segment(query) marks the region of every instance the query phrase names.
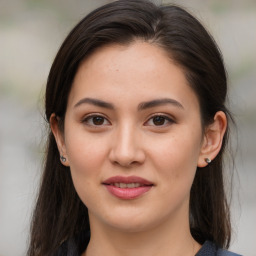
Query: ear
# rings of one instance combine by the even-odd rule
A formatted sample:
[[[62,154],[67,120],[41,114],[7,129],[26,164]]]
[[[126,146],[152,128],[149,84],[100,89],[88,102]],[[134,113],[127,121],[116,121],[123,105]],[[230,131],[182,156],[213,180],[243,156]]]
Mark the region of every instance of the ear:
[[[216,112],[216,113],[214,117],[214,122],[212,123],[207,127],[206,128],[204,138],[202,144],[200,153],[197,166],[200,167],[204,167],[208,164],[206,160],[207,158],[211,160],[213,160],[218,154],[222,146],[223,137],[224,137],[227,126],[227,118],[224,112],[220,111]]]
[[[69,163],[66,150],[64,135],[60,128],[60,119],[55,115],[57,114],[53,113],[50,118],[50,123],[51,129],[55,138],[56,142],[59,152],[60,156],[60,160],[63,165],[68,167],[69,165]],[[63,157],[62,159],[61,161],[61,157]]]

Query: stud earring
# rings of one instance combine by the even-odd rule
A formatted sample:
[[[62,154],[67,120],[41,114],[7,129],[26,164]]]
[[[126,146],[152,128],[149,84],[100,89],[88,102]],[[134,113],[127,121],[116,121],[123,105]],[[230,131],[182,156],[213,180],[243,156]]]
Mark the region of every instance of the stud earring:
[[[66,162],[66,158],[65,157],[61,155],[60,158],[60,159],[62,162]]]
[[[207,158],[205,158],[205,162],[208,164],[210,164],[211,163],[211,159]]]

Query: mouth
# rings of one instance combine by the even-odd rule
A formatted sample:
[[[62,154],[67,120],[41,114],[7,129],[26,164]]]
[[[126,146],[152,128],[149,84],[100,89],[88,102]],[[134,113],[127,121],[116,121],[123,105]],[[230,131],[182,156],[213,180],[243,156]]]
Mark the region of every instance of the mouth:
[[[104,185],[109,185],[121,188],[135,188],[144,186],[148,186],[150,185],[146,185],[138,183],[112,183],[110,184],[106,184]]]
[[[120,199],[124,199],[125,200],[138,198],[150,190],[154,185],[153,183],[147,180],[140,177],[134,176],[127,177],[119,176],[109,178],[102,183],[112,195]]]

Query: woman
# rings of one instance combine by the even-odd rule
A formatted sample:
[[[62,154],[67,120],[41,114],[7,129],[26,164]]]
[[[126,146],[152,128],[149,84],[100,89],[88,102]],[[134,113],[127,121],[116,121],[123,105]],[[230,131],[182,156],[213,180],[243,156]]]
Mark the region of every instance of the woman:
[[[175,6],[157,6],[147,1],[129,1],[121,0],[106,5],[94,11],[84,18],[70,33],[59,50],[51,69],[46,90],[46,116],[50,126],[47,154],[42,182],[32,224],[31,239],[28,255],[128,255],[236,255],[219,248],[229,248],[231,233],[229,210],[225,194],[222,170],[223,158],[228,137],[228,128],[231,117],[225,105],[227,89],[226,74],[221,55],[214,41],[199,22],[183,9]]]

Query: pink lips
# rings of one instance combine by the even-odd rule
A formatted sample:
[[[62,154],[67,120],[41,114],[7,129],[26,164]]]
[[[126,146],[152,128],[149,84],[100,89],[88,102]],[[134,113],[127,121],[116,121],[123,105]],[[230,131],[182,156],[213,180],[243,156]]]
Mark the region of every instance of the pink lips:
[[[105,185],[108,191],[113,195],[121,199],[133,199],[137,198],[145,193],[151,189],[153,185],[153,183],[149,181],[139,177],[134,176],[126,177],[120,176],[116,176],[108,179],[103,182],[103,185]]]

